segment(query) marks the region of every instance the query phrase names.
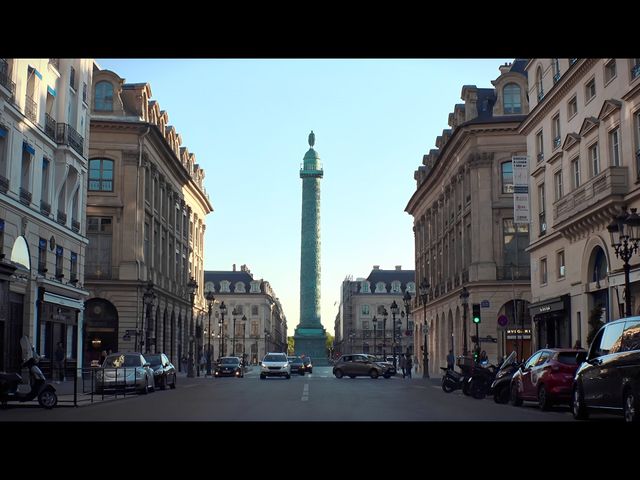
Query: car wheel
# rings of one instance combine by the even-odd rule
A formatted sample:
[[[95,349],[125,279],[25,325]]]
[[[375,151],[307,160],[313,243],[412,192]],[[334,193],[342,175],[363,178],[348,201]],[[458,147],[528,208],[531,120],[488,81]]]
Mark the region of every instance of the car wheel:
[[[263,380],[267,377],[263,374],[260,374],[260,379]]]
[[[334,374],[336,378],[340,379],[342,378],[344,374],[343,374],[342,370],[338,369],[334,371]]]
[[[502,404],[508,403],[509,399],[509,389],[506,387],[504,387],[494,392],[494,399],[495,403]]]
[[[376,369],[372,369],[370,372],[370,377],[373,379],[377,379],[379,375],[379,373]]]
[[[523,402],[524,401],[520,398],[518,390],[517,385],[513,384],[511,387],[511,390],[510,401],[513,406],[521,406]]]
[[[574,386],[572,398],[573,398],[572,407],[572,411],[574,419],[581,420],[586,420],[588,417],[588,412],[586,406],[584,402],[583,395],[578,386]]]
[[[287,380],[291,378],[291,375],[289,374],[287,374],[286,377]]]
[[[391,378],[391,375],[387,373],[388,374],[384,374],[383,376],[386,380],[387,379]]]
[[[455,388],[451,386],[447,380],[443,377],[442,382],[442,390],[446,393],[450,393],[454,391],[455,389]]]
[[[541,410],[545,411],[550,409],[552,405],[551,399],[549,397],[548,393],[545,388],[544,385],[541,385],[538,390],[538,400],[539,406]]]
[[[632,422],[636,423],[640,421],[640,411],[639,413],[640,406],[636,397],[630,387],[624,394],[624,402],[623,406],[624,416],[625,421],[632,423]]]
[[[173,378],[173,382],[170,386],[171,389],[175,389],[176,387],[176,375],[174,374]]]

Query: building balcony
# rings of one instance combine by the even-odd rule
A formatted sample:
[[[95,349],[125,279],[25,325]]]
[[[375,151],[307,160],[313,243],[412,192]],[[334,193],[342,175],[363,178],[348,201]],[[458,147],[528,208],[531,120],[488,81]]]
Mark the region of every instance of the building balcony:
[[[40,210],[43,215],[48,216],[50,215],[51,211],[51,205],[45,201],[43,200],[41,200],[40,205]]]
[[[49,58],[49,62],[48,62],[51,66],[55,67],[55,69],[59,71],[60,70],[59,65],[59,60],[61,59],[53,58]]]
[[[84,140],[82,136],[74,129],[70,125],[66,124],[58,123],[56,133],[56,141],[58,144],[67,145],[74,149],[77,153],[83,156],[83,146]]]
[[[571,218],[575,217],[582,212],[596,205],[612,196],[616,196],[621,197],[628,193],[628,167],[620,167],[610,166],[598,175],[557,201],[553,205],[555,222],[559,223]]]
[[[557,148],[559,148],[561,144],[561,138],[562,137],[558,136],[554,138],[553,145],[554,149]]]
[[[37,103],[29,96],[25,96],[25,110],[24,112],[27,117],[28,118],[35,123],[37,123]]]
[[[56,127],[57,123],[49,114],[45,114],[45,134],[54,141],[56,141]]]
[[[72,230],[77,233],[79,232],[80,228],[80,222],[74,219],[72,219],[71,226]]]
[[[531,266],[519,266],[515,267],[507,266],[497,266],[496,269],[496,280],[531,280]]]
[[[15,94],[16,84],[9,79],[8,71],[8,67],[7,63],[4,59],[0,59],[0,85],[6,89],[10,92],[10,97],[12,101]]]
[[[8,178],[7,178],[2,175],[0,175],[0,193],[6,194],[9,188],[10,183]]]
[[[63,211],[58,210],[57,214],[57,218],[56,221],[61,225],[66,225],[67,217],[66,213],[62,212]]]
[[[21,187],[19,192],[20,198],[20,202],[28,207],[31,203],[32,197],[32,193],[25,189]]]

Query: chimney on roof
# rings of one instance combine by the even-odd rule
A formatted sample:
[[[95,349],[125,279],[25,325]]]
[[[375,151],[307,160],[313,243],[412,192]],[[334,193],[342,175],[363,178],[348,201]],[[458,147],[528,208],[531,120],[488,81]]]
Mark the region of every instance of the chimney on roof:
[[[236,269],[236,265],[234,262],[233,266],[233,270],[235,273]]]
[[[397,271],[403,270],[401,268],[401,265],[396,265],[395,268],[396,272]]]
[[[504,74],[510,71],[512,65],[513,64],[508,62],[503,65],[502,64],[499,68],[501,74]]]
[[[380,268],[380,266],[378,265],[374,265],[373,268],[373,270],[379,270]]]

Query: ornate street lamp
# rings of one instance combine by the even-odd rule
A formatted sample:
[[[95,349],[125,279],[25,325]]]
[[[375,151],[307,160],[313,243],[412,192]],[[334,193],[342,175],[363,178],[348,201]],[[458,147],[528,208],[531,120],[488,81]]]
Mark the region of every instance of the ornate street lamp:
[[[412,297],[410,293],[407,288],[403,297],[403,298],[405,309],[407,323],[406,326],[406,330],[408,336],[410,331],[409,326],[409,316],[411,312],[411,303]],[[407,348],[407,353],[409,353],[409,345]]]
[[[197,283],[193,277],[191,277],[187,285],[188,292],[190,297],[191,313],[191,326],[193,326],[193,311],[195,299],[196,292],[198,287]],[[194,356],[193,347],[194,339],[193,335],[190,335],[189,351],[188,372],[187,377],[194,377]]]
[[[243,343],[242,360],[244,366],[245,360],[245,345],[246,329],[246,325],[247,319],[246,315],[243,315],[242,319],[243,333]]]
[[[221,314],[221,319],[219,323],[220,347],[219,351],[220,353],[220,357],[225,357],[225,350],[224,327],[224,317],[227,311],[227,307],[225,305],[223,300],[219,306],[220,316]]]
[[[393,332],[394,340],[398,339],[397,338],[396,329],[397,329],[396,320],[396,316],[399,312],[399,308],[395,301],[395,300],[391,303],[390,309],[392,314],[393,322]],[[394,345],[394,352],[393,350],[394,358],[394,367],[396,367],[396,361],[397,363],[396,357],[398,352],[397,351],[397,346]],[[400,348],[401,350],[401,346],[400,344]]]
[[[215,298],[213,290],[208,290],[205,294],[208,310],[208,330],[207,334],[208,338],[207,364],[206,376],[211,376],[211,338],[212,334],[211,325],[211,316],[212,310],[215,300]]]
[[[428,300],[428,296],[430,285],[424,277],[422,281],[420,284],[419,289],[420,298],[422,302],[423,308],[423,332],[424,336],[423,351],[423,378],[430,378],[429,373],[428,346],[428,326],[426,318],[426,304]]]
[[[235,343],[236,335],[236,316],[240,314],[240,310],[239,310],[236,305],[232,311],[233,319],[233,338],[232,336],[233,341],[233,345],[232,356],[236,356],[235,347],[236,349],[236,341]]]
[[[386,322],[388,317],[388,313],[385,307],[383,305],[382,309],[383,321],[383,353],[384,361],[386,361]]]
[[[374,328],[374,355],[377,355],[376,341],[377,333],[377,317],[374,315],[372,320]]]
[[[145,306],[146,310],[147,326],[146,334],[145,335],[144,322],[141,334],[141,340],[140,351],[142,354],[142,345],[145,344],[145,353],[149,353],[150,341],[150,329],[149,329],[151,318],[151,312],[156,296],[154,290],[154,286],[153,282],[149,281],[146,288],[145,292],[143,295],[143,302]]]
[[[633,253],[638,251],[638,244],[640,240],[640,216],[636,215],[637,208],[630,208],[631,213],[627,213],[627,206],[622,206],[622,210],[620,214],[614,218],[612,222],[607,226],[611,239],[611,243],[614,249],[616,257],[622,259],[624,263],[625,287],[625,316],[629,318],[632,314],[631,303],[630,278],[630,266],[629,261]]]
[[[463,306],[463,354],[465,357],[468,353],[467,338],[467,315],[468,305],[469,293],[465,285],[463,287],[459,297]]]

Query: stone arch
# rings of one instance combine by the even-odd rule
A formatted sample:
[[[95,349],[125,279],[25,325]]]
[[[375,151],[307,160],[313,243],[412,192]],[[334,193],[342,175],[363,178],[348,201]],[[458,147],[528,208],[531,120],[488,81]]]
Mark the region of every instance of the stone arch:
[[[31,258],[29,246],[24,236],[20,235],[15,240],[11,252],[10,259],[16,266],[21,267],[27,270],[31,270]]]
[[[588,302],[585,321],[587,321],[592,310],[597,305],[602,305],[604,308],[602,317],[602,321],[606,322],[610,321],[612,314],[612,305],[624,302],[625,295],[624,286],[621,288],[617,286],[613,288],[611,293],[609,287],[609,274],[611,271],[611,258],[608,249],[604,240],[601,236],[597,235],[590,238],[586,244],[583,252],[582,267],[583,283],[588,286],[588,292],[587,296]]]
[[[104,298],[93,298],[85,301],[84,312],[83,339],[84,351],[83,360],[84,366],[89,366],[93,360],[99,361],[102,351],[111,351],[115,353],[120,350],[119,341],[119,317],[117,309],[110,301]],[[134,342],[136,338],[131,338]]]

